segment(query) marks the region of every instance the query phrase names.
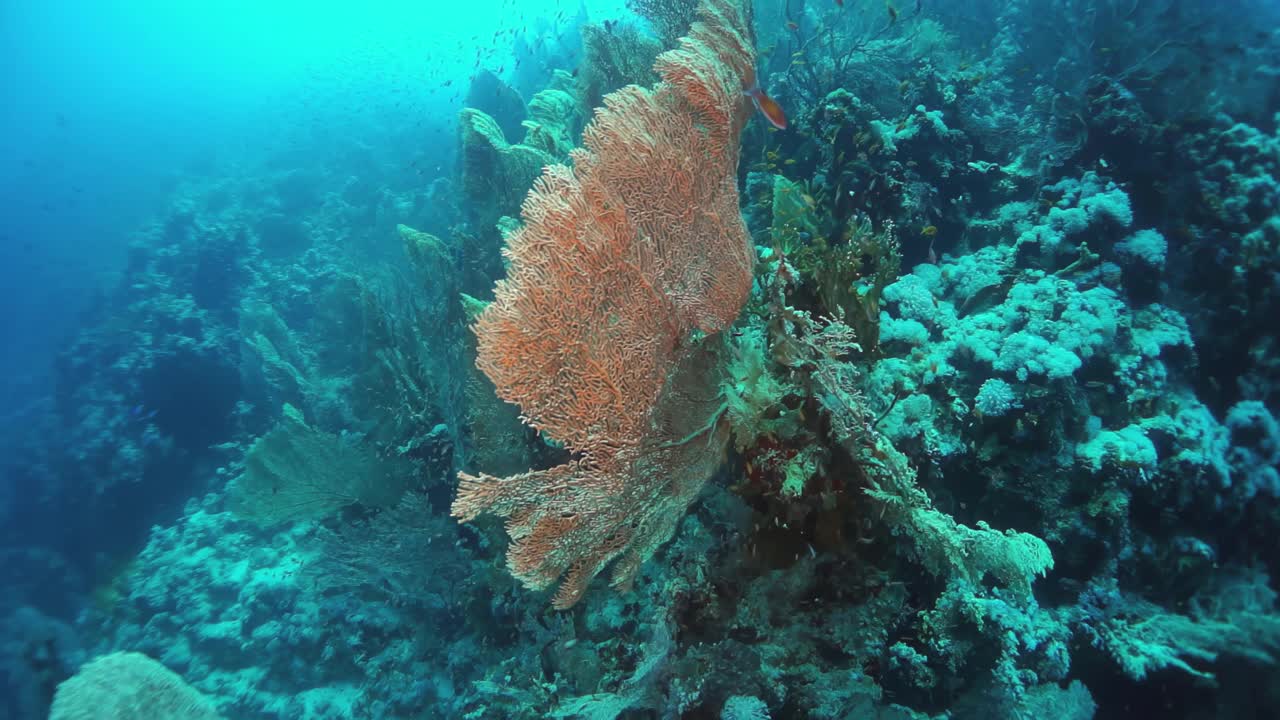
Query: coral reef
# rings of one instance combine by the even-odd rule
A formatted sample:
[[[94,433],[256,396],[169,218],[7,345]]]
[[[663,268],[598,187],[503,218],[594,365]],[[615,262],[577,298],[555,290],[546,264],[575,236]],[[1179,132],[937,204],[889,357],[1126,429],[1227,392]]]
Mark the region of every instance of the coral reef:
[[[457,101],[437,127],[394,123],[403,91],[360,90],[375,110],[315,124],[265,157],[241,154],[174,173],[164,210],[135,227],[124,263],[50,361],[48,392],[0,415],[0,568],[0,714],[5,717],[442,718],[1027,719],[1276,717],[1280,707],[1280,179],[1280,18],[1273,3],[1073,2],[846,3],[634,0],[619,14],[529,10],[488,44],[511,41],[513,56],[479,55],[442,84]],[[758,116],[747,93],[754,79],[788,114],[786,131]]]

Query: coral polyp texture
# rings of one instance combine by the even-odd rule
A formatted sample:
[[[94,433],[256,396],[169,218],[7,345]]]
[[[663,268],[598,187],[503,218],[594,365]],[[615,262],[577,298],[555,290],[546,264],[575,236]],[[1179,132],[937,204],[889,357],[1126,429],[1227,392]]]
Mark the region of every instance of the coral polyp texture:
[[[176,674],[160,663],[140,653],[120,652],[99,657],[86,664],[76,675],[58,685],[50,713],[50,720],[85,720],[145,717],[160,720],[221,720],[210,701],[188,685]]]
[[[616,558],[612,584],[627,588],[640,566],[667,539],[720,460],[723,447],[714,359],[720,331],[737,319],[751,287],[753,252],[738,206],[736,181],[740,132],[750,109],[740,89],[755,63],[742,10],[729,1],[709,3],[680,46],[659,56],[655,66],[663,81],[652,90],[632,86],[609,95],[584,134],[584,147],[572,154],[573,167],[550,166],[522,205],[524,224],[507,238],[508,274],[476,322],[479,367],[492,380],[500,398],[519,404],[528,423],[578,456],[554,468],[503,478],[463,473],[453,515],[468,521],[485,512],[505,517],[512,542],[507,561],[512,573],[529,587],[541,590],[565,576],[553,603],[562,610],[576,603],[592,578]]]
[[[1280,717],[1280,50],[1280,6],[1270,0],[823,2],[815,0],[537,0],[521,3],[319,5],[168,3],[149,8],[145,24],[119,8],[20,2],[6,12],[11,108],[0,114],[0,322],[7,340],[0,396],[0,718],[267,720],[572,719],[974,720]],[[94,52],[49,55],[48,38]]]

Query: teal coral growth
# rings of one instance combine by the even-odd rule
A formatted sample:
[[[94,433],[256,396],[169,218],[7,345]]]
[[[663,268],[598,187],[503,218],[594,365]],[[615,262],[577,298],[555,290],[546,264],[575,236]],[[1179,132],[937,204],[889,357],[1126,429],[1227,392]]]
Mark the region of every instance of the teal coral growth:
[[[71,0],[6,8],[6,113],[0,113],[0,325],[7,347],[0,384],[0,719],[459,720],[977,720],[1280,717],[1280,32],[1275,0],[971,0],[910,2],[787,0],[612,0],[390,4],[160,3],[146,9]]]

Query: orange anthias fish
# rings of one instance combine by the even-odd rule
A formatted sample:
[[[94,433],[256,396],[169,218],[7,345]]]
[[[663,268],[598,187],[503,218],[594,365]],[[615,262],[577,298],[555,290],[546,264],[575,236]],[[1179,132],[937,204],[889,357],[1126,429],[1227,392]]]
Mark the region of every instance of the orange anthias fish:
[[[754,69],[749,69],[745,81],[744,95],[750,97],[754,105],[775,128],[784,131],[787,127],[787,118],[780,105],[774,100],[760,87],[755,75]]]

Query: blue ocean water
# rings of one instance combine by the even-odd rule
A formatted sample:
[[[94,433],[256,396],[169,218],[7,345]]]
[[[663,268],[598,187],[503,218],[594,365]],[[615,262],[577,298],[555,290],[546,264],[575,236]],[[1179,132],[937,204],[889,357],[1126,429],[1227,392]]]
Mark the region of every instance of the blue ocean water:
[[[0,718],[1273,718],[1280,710],[1280,30],[1280,8],[1268,0],[1210,3],[1169,0],[706,0],[174,3],[117,1],[0,6],[0,339]]]

